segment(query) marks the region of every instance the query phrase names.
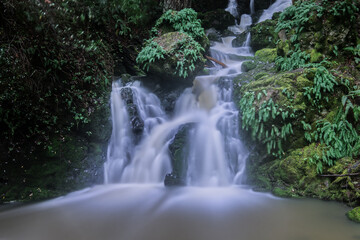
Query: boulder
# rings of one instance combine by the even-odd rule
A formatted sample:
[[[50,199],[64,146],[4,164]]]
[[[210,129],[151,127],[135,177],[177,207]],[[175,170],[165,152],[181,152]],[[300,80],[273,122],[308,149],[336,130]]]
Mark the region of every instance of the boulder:
[[[169,32],[153,39],[147,43],[138,56],[137,60],[139,64],[143,64],[150,75],[157,77],[166,81],[189,81],[203,68],[205,61],[203,54],[205,50],[194,39],[185,33],[179,32]]]
[[[228,12],[223,9],[218,9],[213,11],[202,13],[201,12],[198,16],[202,22],[202,25],[204,29],[214,28],[219,31],[223,31],[227,29],[228,26],[236,24],[235,23],[235,18]]]

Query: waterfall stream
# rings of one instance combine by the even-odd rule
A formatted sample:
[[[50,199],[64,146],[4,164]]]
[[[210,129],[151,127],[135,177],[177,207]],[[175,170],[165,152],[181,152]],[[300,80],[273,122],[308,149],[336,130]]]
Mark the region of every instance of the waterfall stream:
[[[150,93],[137,82],[122,87],[120,82],[114,82],[111,98],[111,105],[113,117],[113,131],[108,150],[108,156],[105,165],[105,183],[159,183],[163,181],[166,174],[171,172],[171,160],[168,147],[174,139],[177,130],[184,124],[193,123],[187,134],[189,141],[185,147],[188,151],[183,161],[187,163],[186,176],[185,182],[189,185],[212,186],[221,186],[236,183],[241,183],[244,176],[245,162],[247,152],[240,139],[239,132],[239,113],[232,99],[232,78],[241,72],[241,61],[231,60],[235,57],[252,56],[248,38],[243,47],[234,48],[231,43],[234,37],[226,37],[220,42],[215,43],[211,50],[212,55],[225,63],[229,67],[223,69],[218,66],[209,69],[210,75],[199,76],[195,78],[193,87],[186,89],[176,102],[176,106],[172,117],[166,115],[162,109],[160,101],[154,94]],[[132,100],[135,104],[140,117],[144,124],[144,130],[140,142],[136,144],[129,122],[128,106],[124,101],[124,91],[132,91]]]

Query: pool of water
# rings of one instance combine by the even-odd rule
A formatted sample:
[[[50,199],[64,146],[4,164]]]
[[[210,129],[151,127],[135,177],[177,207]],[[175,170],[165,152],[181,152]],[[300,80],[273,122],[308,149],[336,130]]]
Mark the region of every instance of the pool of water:
[[[100,186],[73,193],[61,198],[5,211],[0,213],[0,240],[62,240],[66,239],[89,240],[113,240],[117,239],[124,240],[182,240],[186,239],[207,240],[236,240],[325,240],[340,239],[345,240],[360,239],[360,225],[347,220],[345,213],[350,209],[342,204],[309,199],[281,199],[270,194],[254,192],[250,188],[242,187],[210,188],[188,187],[165,188],[159,185],[130,185],[121,184]]]

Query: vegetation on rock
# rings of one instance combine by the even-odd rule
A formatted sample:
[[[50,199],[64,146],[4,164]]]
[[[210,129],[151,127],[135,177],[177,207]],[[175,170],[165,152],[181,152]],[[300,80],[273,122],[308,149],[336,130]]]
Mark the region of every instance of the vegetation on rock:
[[[275,194],[283,196],[306,196],[343,201],[352,205],[358,205],[360,193],[359,178],[359,112],[359,74],[357,48],[360,37],[357,31],[360,21],[358,1],[297,1],[295,5],[288,8],[281,14],[278,20],[272,20],[274,28],[262,38],[273,38],[277,31],[279,39],[276,44],[277,57],[274,62],[274,54],[268,54],[272,58],[260,60],[262,54],[270,50],[262,50],[256,53],[257,57],[254,61],[264,61],[260,65],[239,76],[235,84],[241,84],[237,91],[240,97],[239,106],[242,112],[243,126],[251,139],[258,143],[257,153],[251,156],[249,161],[250,181],[264,189],[273,190]],[[290,110],[294,117],[287,119],[285,112]],[[293,131],[281,131],[288,123]]]
[[[156,36],[146,41],[145,45],[137,57],[137,63],[141,65],[143,69],[148,71],[161,77],[172,78],[187,78],[194,75],[203,65],[205,61],[203,55],[209,43],[200,22],[197,18],[197,13],[191,9],[184,9],[180,11],[176,11],[170,10],[164,13],[157,21],[154,28],[152,29],[152,33]]]

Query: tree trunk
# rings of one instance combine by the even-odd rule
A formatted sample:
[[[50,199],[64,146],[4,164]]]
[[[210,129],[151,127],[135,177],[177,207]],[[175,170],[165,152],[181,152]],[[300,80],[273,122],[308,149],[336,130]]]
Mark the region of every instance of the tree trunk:
[[[191,0],[163,0],[163,11],[165,12],[170,9],[173,10],[179,11],[185,8],[190,8],[191,6]]]

